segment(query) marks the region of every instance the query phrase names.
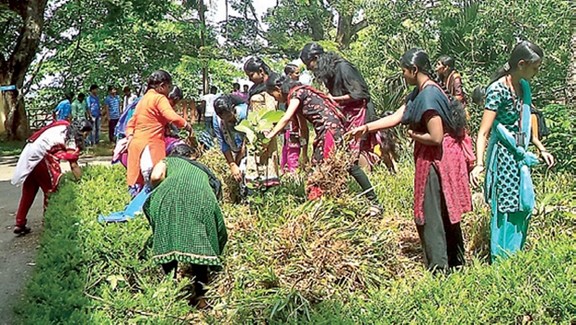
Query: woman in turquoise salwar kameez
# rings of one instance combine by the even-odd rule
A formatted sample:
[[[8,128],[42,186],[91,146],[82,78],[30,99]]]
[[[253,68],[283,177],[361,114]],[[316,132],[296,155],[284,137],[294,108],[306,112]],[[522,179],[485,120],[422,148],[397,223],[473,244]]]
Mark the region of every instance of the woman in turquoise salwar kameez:
[[[485,108],[476,144],[477,164],[471,172],[472,184],[478,184],[478,178],[484,170],[483,160],[487,141],[489,146],[486,152],[486,175],[484,187],[485,200],[491,206],[491,261],[507,257],[522,249],[526,240],[528,225],[535,202],[533,185],[531,180],[529,167],[538,163],[538,158],[526,150],[531,138],[530,117],[531,95],[529,82],[537,73],[543,57],[543,52],[537,45],[524,41],[516,45],[503,69],[498,72],[486,92]],[[550,167],[554,162],[554,157],[541,146],[540,155]]]

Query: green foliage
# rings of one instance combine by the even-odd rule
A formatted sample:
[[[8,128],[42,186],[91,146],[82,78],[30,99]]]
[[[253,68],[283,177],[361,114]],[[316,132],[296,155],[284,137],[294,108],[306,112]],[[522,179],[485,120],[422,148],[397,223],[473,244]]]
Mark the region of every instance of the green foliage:
[[[25,142],[21,141],[16,141],[0,140],[0,156],[17,155],[19,155],[23,149],[25,145]]]
[[[115,85],[121,88],[126,85],[131,86],[134,93],[145,84],[147,78],[154,70],[163,69],[172,73],[175,83],[181,87],[186,97],[194,97],[202,87],[202,68],[208,67],[210,83],[222,89],[229,89],[231,80],[243,74],[219,54],[215,32],[211,28],[206,31],[206,40],[203,47],[200,38],[201,22],[196,17],[197,13],[195,8],[181,5],[173,1],[154,0],[136,1],[91,1],[64,1],[51,19],[46,29],[42,50],[53,54],[46,57],[40,68],[33,85],[30,106],[37,109],[50,109],[59,100],[66,89],[76,92],[87,92],[90,84],[98,84],[101,88],[101,96],[106,90],[106,85]],[[49,85],[39,85],[44,80],[50,80]]]
[[[571,323],[576,315],[575,288],[569,285],[576,275],[569,265],[573,264],[576,256],[576,250],[569,237],[562,236],[550,241],[543,242],[532,250],[490,267],[475,261],[463,271],[452,274],[447,277],[436,277],[426,275],[416,281],[412,279],[406,279],[396,282],[391,288],[370,293],[368,299],[357,299],[345,305],[337,301],[330,301],[320,304],[311,318],[310,324],[398,324],[402,323],[451,324],[535,323],[540,324],[550,324]]]
[[[532,86],[536,104],[540,106],[557,99],[565,87],[566,67],[569,61],[569,42],[572,31],[570,24],[571,10],[568,2],[551,0],[541,1],[531,1],[527,0],[510,2],[502,0],[450,2],[446,1],[436,1],[434,6],[423,1],[392,1],[379,0],[369,2],[369,8],[365,13],[370,26],[359,34],[359,40],[351,45],[351,50],[345,53],[356,64],[363,73],[371,87],[375,104],[380,112],[398,109],[405,92],[398,63],[400,56],[409,48],[420,47],[426,50],[430,57],[433,69],[437,57],[442,54],[448,54],[456,58],[456,68],[462,73],[465,91],[469,95],[476,86],[487,86],[491,75],[506,62],[513,47],[519,39],[527,39],[539,45],[545,52],[544,63]]]
[[[183,298],[189,281],[175,282],[165,278],[143,247],[151,232],[143,215],[127,223],[103,225],[96,221],[97,214],[120,210],[129,199],[125,189],[125,176],[123,168],[87,167],[79,184],[67,177],[50,200],[35,273],[28,284],[24,299],[17,310],[24,324],[66,323],[95,324],[144,323],[148,324],[197,323],[412,323],[513,323],[530,320],[536,323],[569,323],[576,315],[575,289],[570,284],[576,275],[571,267],[576,257],[573,241],[575,215],[569,211],[574,208],[574,178],[570,175],[536,175],[538,210],[532,219],[526,252],[493,266],[486,265],[488,209],[478,204],[475,212],[465,216],[464,228],[470,265],[446,277],[433,277],[424,270],[418,237],[411,217],[413,166],[404,163],[395,177],[382,169],[376,169],[371,176],[384,208],[383,218],[364,217],[366,202],[343,192],[340,198],[311,202],[306,201],[303,177],[285,178],[283,185],[249,198],[249,205],[222,204],[230,239],[224,254],[224,270],[213,277],[208,295],[214,309],[202,313],[192,310]],[[221,176],[230,174],[222,158],[209,153],[202,158]]]
[[[37,260],[37,269],[26,290],[27,298],[17,310],[26,324],[67,323],[84,324],[121,323],[146,319],[153,323],[170,323],[169,313],[178,312],[184,315],[188,309],[186,302],[175,295],[186,283],[176,283],[164,279],[155,265],[148,258],[140,259],[139,255],[150,232],[146,219],[141,216],[132,222],[121,224],[104,225],[97,222],[97,215],[122,209],[128,200],[128,195],[125,189],[125,173],[123,167],[109,168],[97,166],[85,169],[82,181],[78,184],[67,177],[56,194],[51,197],[50,204],[45,216],[45,227]],[[155,315],[145,317],[137,312],[141,308]]]
[[[280,119],[284,116],[284,112],[280,111],[268,111],[263,109],[248,115],[248,117],[235,127],[236,131],[244,133],[248,142],[247,144],[249,153],[259,157],[265,152],[267,147],[271,140],[266,137],[265,132],[269,132]]]
[[[541,141],[546,145],[547,150],[555,156],[557,163],[556,170],[574,173],[576,172],[576,139],[575,135],[576,125],[576,112],[574,108],[563,105],[553,104],[544,107],[542,110],[551,134]]]

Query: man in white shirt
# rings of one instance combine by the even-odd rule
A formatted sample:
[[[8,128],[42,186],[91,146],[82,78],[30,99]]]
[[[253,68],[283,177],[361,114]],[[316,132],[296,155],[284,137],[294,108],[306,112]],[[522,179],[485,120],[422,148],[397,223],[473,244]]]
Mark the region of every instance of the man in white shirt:
[[[122,112],[126,111],[126,110],[137,98],[137,96],[136,95],[131,93],[131,90],[129,86],[125,86],[123,92],[124,92]]]
[[[214,102],[217,98],[221,96],[221,94],[217,94],[218,89],[214,85],[210,89],[210,93],[203,96],[202,99],[205,109],[204,118],[205,122],[206,130],[214,138],[213,122],[214,110]]]

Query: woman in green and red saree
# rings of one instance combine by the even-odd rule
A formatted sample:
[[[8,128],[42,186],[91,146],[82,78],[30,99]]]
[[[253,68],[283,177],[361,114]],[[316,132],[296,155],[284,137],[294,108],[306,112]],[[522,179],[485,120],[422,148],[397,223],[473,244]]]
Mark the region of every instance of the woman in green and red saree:
[[[530,116],[531,96],[529,81],[537,74],[543,58],[543,50],[529,41],[523,41],[515,46],[508,61],[502,69],[498,71],[487,89],[483,115],[476,143],[477,164],[471,172],[471,182],[478,184],[480,174],[484,171],[484,155],[486,151],[486,174],[484,188],[485,200],[491,207],[492,212],[491,223],[491,261],[507,257],[522,249],[525,243],[529,220],[535,203],[534,190],[530,175],[529,167],[537,163],[538,158],[526,150],[531,138]],[[539,148],[541,156],[548,166],[553,166],[554,157],[540,144]]]
[[[467,164],[464,152],[465,127],[466,123],[464,110],[459,102],[451,100],[438,84],[433,81],[430,62],[427,54],[422,49],[411,49],[404,54],[400,61],[405,81],[410,85],[416,86],[404,105],[393,114],[376,121],[361,126],[348,133],[359,138],[370,132],[374,132],[401,124],[409,126],[408,134],[414,141],[415,174],[414,187],[414,215],[427,266],[431,270],[442,270],[462,265],[464,261],[464,249],[462,233],[460,224],[463,214],[472,210],[470,190],[468,184]]]

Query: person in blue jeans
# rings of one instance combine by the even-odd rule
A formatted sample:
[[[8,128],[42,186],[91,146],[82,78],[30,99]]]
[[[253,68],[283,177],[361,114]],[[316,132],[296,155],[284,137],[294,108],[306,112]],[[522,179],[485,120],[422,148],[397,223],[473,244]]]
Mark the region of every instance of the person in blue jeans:
[[[109,140],[112,144],[116,142],[116,138],[114,133],[115,129],[120,117],[121,112],[120,103],[120,98],[117,94],[117,88],[113,86],[108,86],[108,95],[104,101],[104,106],[106,111],[108,115],[109,123],[108,127],[109,131]]]
[[[99,87],[94,84],[90,86],[90,94],[88,97],[88,108],[90,118],[93,122],[93,132],[91,135],[90,144],[94,145],[98,144],[99,140],[99,136],[101,124],[101,110],[100,103],[98,95],[98,91]]]

